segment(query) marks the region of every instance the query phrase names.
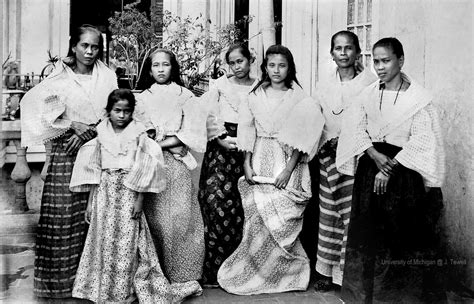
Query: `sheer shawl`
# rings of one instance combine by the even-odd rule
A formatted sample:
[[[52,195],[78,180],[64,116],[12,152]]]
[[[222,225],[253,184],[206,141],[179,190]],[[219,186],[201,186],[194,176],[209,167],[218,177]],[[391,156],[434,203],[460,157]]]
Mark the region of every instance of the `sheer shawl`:
[[[357,167],[357,160],[363,152],[372,146],[372,142],[379,142],[384,141],[384,137],[395,130],[403,124],[411,123],[409,140],[403,145],[402,149],[395,157],[403,166],[416,171],[422,175],[425,185],[429,187],[439,187],[443,184],[445,171],[445,156],[441,130],[438,116],[432,101],[432,95],[425,89],[409,78],[406,74],[402,73],[403,80],[411,84],[409,88],[401,98],[407,99],[407,106],[384,125],[379,127],[374,134],[369,134],[367,130],[368,116],[377,114],[373,111],[378,111],[379,91],[379,81],[375,82],[364,90],[349,111],[350,118],[346,120],[342,128],[336,155],[336,166],[340,172],[349,175],[354,175]]]
[[[254,93],[249,94],[247,99],[242,102],[239,112],[239,125],[237,139],[237,145],[239,149],[244,151],[253,152],[257,133],[264,133],[268,136],[274,137],[282,144],[298,150],[304,154],[302,160],[307,162],[313,158],[317,151],[318,145],[323,127],[324,121],[319,104],[310,97],[294,82],[292,88],[288,90],[284,96],[283,100],[273,113],[269,113],[265,103],[267,97],[263,87],[258,88]]]
[[[82,86],[77,76],[68,65],[61,61],[56,68],[47,78],[27,92],[20,102],[21,114],[21,136],[22,146],[40,145],[64,134],[70,127],[72,120],[88,124],[94,124],[104,117],[108,94],[117,87],[117,79],[115,73],[99,60],[94,65],[92,73],[92,89],[90,93]]]

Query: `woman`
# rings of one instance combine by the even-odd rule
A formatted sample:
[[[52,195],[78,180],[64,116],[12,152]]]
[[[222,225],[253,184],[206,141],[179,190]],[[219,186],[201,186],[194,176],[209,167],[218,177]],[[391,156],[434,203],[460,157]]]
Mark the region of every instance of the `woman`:
[[[239,110],[239,128],[236,145],[245,152],[244,169],[246,179],[240,179],[238,184],[245,213],[243,237],[239,246],[222,265],[218,272],[218,284],[228,292],[243,295],[281,292],[293,290],[306,290],[310,276],[309,261],[297,236],[301,230],[304,209],[311,195],[309,171],[307,162],[315,154],[323,123],[323,118],[317,105],[300,87],[296,77],[296,70],[292,54],[285,46],[275,45],[268,48],[261,67],[263,78],[252,91]]]
[[[34,292],[39,297],[61,298],[70,297],[76,272],[84,245],[87,229],[84,217],[89,193],[73,193],[68,189],[72,170],[78,150],[84,143],[96,136],[95,126],[104,117],[108,94],[117,87],[116,74],[100,61],[103,55],[103,40],[101,32],[91,25],[83,25],[71,33],[68,57],[61,61],[51,75],[25,95],[21,102],[22,146],[39,145],[48,142],[52,143],[51,159],[44,185],[36,242]]]
[[[203,292],[198,280],[202,277],[202,268],[204,256],[204,231],[202,218],[196,193],[192,183],[191,172],[197,165],[196,161],[187,149],[192,149],[198,152],[204,152],[206,140],[204,111],[197,109],[199,104],[192,93],[183,86],[180,77],[180,69],[174,53],[165,49],[157,49],[147,59],[144,69],[145,73],[150,77],[150,87],[137,96],[137,107],[140,107],[138,117],[143,116],[147,126],[153,126],[156,131],[156,140],[162,149],[166,168],[166,188],[161,193],[151,194],[145,198],[143,207],[158,253],[164,274],[170,282],[174,299],[182,299],[191,295],[199,295]]]
[[[357,62],[361,52],[357,35],[349,31],[340,31],[332,36],[330,53],[337,66],[327,81],[317,83],[316,96],[321,106],[325,122],[318,153],[319,167],[319,200],[318,204],[320,209],[319,218],[318,248],[317,253],[316,270],[321,278],[316,282],[315,287],[317,291],[327,291],[342,284],[342,272],[341,254],[344,250],[343,245],[343,238],[349,221],[352,193],[353,177],[339,173],[335,167],[336,150],[341,124],[349,106],[365,87],[377,79],[370,71],[363,71],[363,66]]]
[[[436,261],[437,239],[435,232],[442,202],[439,188],[427,190],[432,187],[441,187],[444,177],[444,154],[439,123],[430,93],[401,71],[404,61],[403,47],[396,38],[383,38],[373,45],[373,63],[380,80],[364,89],[347,122],[343,127],[338,146],[336,164],[341,173],[353,175],[355,171],[351,216],[349,225],[343,283],[341,291],[342,299],[348,303],[357,302],[371,303],[381,301],[401,303],[423,302],[432,303],[443,298],[442,289],[435,285],[437,265],[420,263],[416,261]]]
[[[237,135],[238,109],[242,99],[246,98],[250,90],[256,84],[256,80],[250,77],[250,67],[253,59],[248,48],[241,44],[236,44],[229,47],[225,57],[233,75],[229,77],[225,75],[218,79],[203,98],[209,103],[210,113],[207,120],[207,130],[208,140],[207,149],[203,159],[200,181],[200,188],[198,197],[204,221],[206,252],[203,271],[203,284],[210,286],[217,286],[217,272],[221,264],[237,247],[241,240],[244,217],[240,195],[237,186],[237,181],[243,174],[243,153],[236,150],[236,144],[235,140]]]

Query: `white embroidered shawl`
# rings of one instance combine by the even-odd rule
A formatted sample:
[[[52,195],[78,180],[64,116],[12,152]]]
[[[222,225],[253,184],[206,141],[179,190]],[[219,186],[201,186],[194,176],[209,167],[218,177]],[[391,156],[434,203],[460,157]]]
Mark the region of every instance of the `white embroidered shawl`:
[[[445,156],[439,119],[432,101],[432,96],[428,91],[402,73],[403,80],[411,84],[407,91],[399,97],[399,102],[406,105],[384,125],[368,127],[368,122],[379,113],[379,102],[380,94],[378,80],[365,89],[354,104],[350,111],[351,119],[347,119],[342,129],[337,149],[336,166],[340,172],[349,175],[354,175],[356,170],[358,157],[366,150],[372,146],[372,142],[382,142],[387,135],[394,131],[402,125],[411,123],[410,136],[407,142],[403,145],[402,149],[395,157],[402,165],[420,173],[424,180],[425,185],[429,187],[440,187],[443,183],[445,171]]]
[[[76,74],[62,60],[53,72],[48,77],[25,94],[21,101],[21,143],[24,147],[42,144],[64,134],[70,127],[72,121],[81,122],[87,124],[94,124],[104,117],[107,98],[110,92],[118,87],[115,73],[100,61],[96,61],[92,74],[92,84],[93,88],[90,94],[81,84]]]
[[[366,69],[352,80],[342,83],[340,79],[340,76],[336,68],[331,74],[329,80],[318,82],[316,86],[314,96],[321,106],[323,115],[325,119],[325,124],[319,145],[322,146],[326,141],[339,136],[341,125],[349,107],[365,87],[374,82],[378,78],[368,69]]]
[[[185,145],[198,152],[204,152],[207,143],[206,128],[206,109],[199,103],[198,98],[194,97],[193,93],[185,88],[174,83],[167,85],[154,84],[148,89],[137,96],[136,117],[148,126],[151,124],[157,129],[157,140],[164,136],[177,136]]]
[[[166,185],[166,179],[163,154],[159,145],[148,137],[145,132],[145,127],[140,123],[133,121],[119,134],[115,134],[107,118],[97,126],[98,137],[84,144],[80,149],[74,165],[70,183],[70,190],[74,192],[85,192],[90,191],[90,186],[100,184],[102,170],[107,168],[124,169],[129,172],[124,182],[124,186],[134,191],[141,192],[149,192],[158,193],[164,190]],[[124,159],[131,160],[131,164],[127,162],[123,162]]]
[[[224,125],[225,122],[238,123],[238,112],[241,101],[245,99],[250,91],[256,85],[257,80],[250,86],[239,85],[231,83],[225,74],[215,81],[210,81],[210,90],[201,96],[201,99],[205,102],[209,112],[207,119],[207,137],[209,141],[214,139],[224,134],[227,132]]]
[[[294,82],[292,88],[288,90],[279,104],[273,111],[269,113],[267,97],[263,87],[259,87],[254,93],[250,93],[247,98],[241,105],[239,112],[239,123],[237,139],[237,145],[240,150],[253,152],[255,141],[257,136],[266,136],[276,138],[280,143],[300,151],[305,154],[302,160],[307,161],[311,160],[317,152],[318,145],[324,123],[324,118],[321,113],[319,105],[310,97]]]

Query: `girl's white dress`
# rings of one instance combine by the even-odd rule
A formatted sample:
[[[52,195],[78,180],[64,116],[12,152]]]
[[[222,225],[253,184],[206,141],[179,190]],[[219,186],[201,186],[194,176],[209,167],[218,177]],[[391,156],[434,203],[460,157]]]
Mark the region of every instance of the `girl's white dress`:
[[[84,250],[82,254],[73,289],[73,297],[87,299],[94,302],[121,303],[129,303],[138,298],[140,303],[170,303],[171,299],[170,285],[163,274],[144,214],[137,220],[132,219],[133,208],[139,192],[161,193],[165,186],[163,156],[160,147],[146,135],[144,126],[134,120],[120,133],[115,133],[108,118],[97,126],[98,137],[88,142],[80,150],[73,171],[70,186],[71,191],[88,191],[91,185],[99,185],[96,194],[93,198],[91,220]]]
[[[242,105],[239,111],[239,127],[237,137],[238,148],[252,153],[252,168],[262,182],[252,186],[242,177],[238,183],[245,215],[243,237],[239,246],[224,262],[218,272],[218,283],[227,292],[244,295],[282,292],[294,290],[306,290],[310,279],[310,270],[309,261],[298,237],[302,227],[303,213],[311,194],[311,188],[308,161],[315,155],[324,122],[319,106],[309,97],[302,90],[297,84],[293,84],[293,89],[288,90],[282,99],[268,98],[263,88],[258,88]],[[295,168],[285,189],[277,189],[271,182],[284,170],[295,148],[303,155]]]

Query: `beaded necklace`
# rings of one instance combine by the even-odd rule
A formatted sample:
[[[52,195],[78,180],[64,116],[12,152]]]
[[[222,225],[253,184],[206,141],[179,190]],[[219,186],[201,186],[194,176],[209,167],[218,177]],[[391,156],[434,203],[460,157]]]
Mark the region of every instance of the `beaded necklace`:
[[[379,105],[379,110],[381,111],[382,106],[383,94],[385,88],[385,84],[383,83],[380,84],[381,90]],[[401,82],[401,83],[397,91],[396,96],[394,100],[393,105],[395,105],[399,95],[399,93],[401,89],[404,82],[403,78]]]

